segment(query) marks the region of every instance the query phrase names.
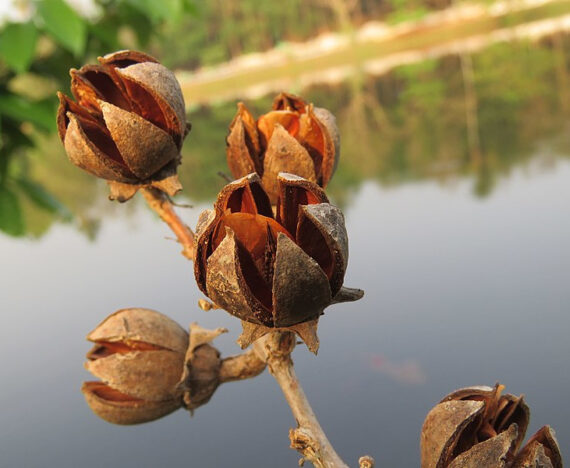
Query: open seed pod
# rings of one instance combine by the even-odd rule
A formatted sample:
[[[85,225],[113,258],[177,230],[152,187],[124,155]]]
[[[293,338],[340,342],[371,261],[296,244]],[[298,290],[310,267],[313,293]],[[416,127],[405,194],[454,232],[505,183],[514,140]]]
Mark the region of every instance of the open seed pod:
[[[529,424],[530,412],[522,396],[518,397],[509,394],[501,395],[504,386],[497,384],[493,387],[471,387],[458,390],[448,395],[428,413],[423,425],[421,437],[421,468],[502,468],[548,466],[560,468],[562,464],[559,450],[552,431],[542,428],[517,455]],[[540,461],[539,457],[547,457],[551,464],[534,464],[535,461]],[[527,457],[533,460],[532,464],[526,464]]]
[[[316,333],[317,320],[325,308],[334,302],[359,299],[363,292],[342,287],[348,259],[348,240],[341,211],[329,203],[324,191],[316,184],[294,175],[282,173],[278,175],[279,193],[275,215],[258,175],[254,173],[229,184],[220,191],[213,211],[202,213],[197,229],[195,276],[200,289],[221,308],[242,319],[245,329],[239,343],[244,347],[264,334],[276,328],[289,328],[298,333],[312,351],[318,348]]]
[[[99,59],[99,65],[85,65],[80,70],[71,69],[71,91],[76,101],[58,92],[60,102],[57,118],[58,132],[71,162],[88,172],[109,182],[112,197],[120,201],[129,200],[140,187],[153,186],[171,195],[182,189],[176,174],[183,140],[189,129],[186,123],[184,102],[180,87],[173,73],[150,56],[139,52],[126,50],[113,53]]]
[[[556,439],[554,430],[548,426],[542,426],[529,440],[521,450],[512,464],[510,468],[532,468],[536,467],[551,468],[563,468],[563,463],[560,449]]]
[[[96,414],[109,422],[117,424],[138,424],[162,417],[181,407],[192,410],[207,402],[219,384],[220,360],[218,351],[208,343],[225,330],[210,331],[193,324],[189,335],[176,323],[164,315],[149,309],[134,308],[120,310],[109,316],[86,337],[95,344],[88,354],[85,368],[101,381],[85,382],[82,388],[86,401]]]
[[[338,163],[340,148],[340,137],[334,116],[326,109],[314,107],[311,103],[307,105],[300,97],[281,92],[275,99],[271,111],[263,115],[256,121],[243,102],[238,104],[238,112],[230,125],[227,140],[227,159],[230,170],[235,178],[241,178],[254,171],[260,175],[262,184],[272,203],[276,203],[279,193],[277,177],[280,172],[293,173],[325,188],[332,177]]]

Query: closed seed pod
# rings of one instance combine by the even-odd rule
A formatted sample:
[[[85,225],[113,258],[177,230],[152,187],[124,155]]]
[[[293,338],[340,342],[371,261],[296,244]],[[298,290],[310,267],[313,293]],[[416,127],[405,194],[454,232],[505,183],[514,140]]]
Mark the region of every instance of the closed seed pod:
[[[95,344],[88,354],[85,366],[99,381],[84,382],[82,391],[90,408],[100,417],[114,424],[136,424],[151,421],[166,415],[181,407],[192,410],[206,403],[220,384],[220,352],[209,343],[225,329],[210,331],[193,324],[189,334],[168,317],[149,309],[133,308],[120,310],[109,316],[86,337]]]
[[[139,424],[152,421],[168,415],[182,406],[182,402],[178,399],[170,399],[162,401],[147,401],[135,398],[117,391],[106,385],[101,382],[84,382],[81,389],[88,404],[91,409],[96,415],[110,423],[121,425],[128,425]]]

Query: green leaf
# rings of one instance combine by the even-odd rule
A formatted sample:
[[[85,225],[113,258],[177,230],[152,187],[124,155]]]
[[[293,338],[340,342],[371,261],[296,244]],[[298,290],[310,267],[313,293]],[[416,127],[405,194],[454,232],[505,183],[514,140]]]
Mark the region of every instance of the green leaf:
[[[100,21],[100,22],[89,25],[89,31],[97,38],[102,42],[106,49],[111,50],[117,50],[121,48],[119,42],[117,33],[120,26],[117,22],[106,21]]]
[[[182,6],[185,13],[189,14],[191,16],[197,17],[199,13],[199,10],[197,4],[193,1],[195,0],[183,0],[182,2]]]
[[[72,217],[70,211],[41,185],[29,179],[18,179],[17,183],[21,190],[35,205],[51,213],[60,215],[64,219],[69,221]]]
[[[0,230],[11,236],[20,236],[24,235],[25,231],[23,218],[19,201],[16,195],[4,186],[0,186]]]
[[[153,29],[153,25],[151,19],[132,7],[126,5],[129,14],[124,18],[124,24],[130,27],[136,35],[139,46],[145,48],[149,42]]]
[[[78,58],[84,52],[87,35],[87,29],[85,21],[63,0],[40,0],[37,5],[37,11],[39,16],[43,21],[43,25],[46,31],[51,35],[65,48],[70,51]]]
[[[0,94],[0,114],[3,114],[13,119],[24,122],[29,121],[39,128],[44,130],[51,131],[55,130],[55,116],[54,101],[51,99],[39,101],[31,101],[15,94]]]
[[[34,24],[30,22],[28,23],[12,23],[7,25],[0,33],[0,57],[6,64],[17,72],[20,73],[26,72],[34,57],[38,33]]]
[[[183,5],[182,0],[164,0],[160,1],[152,0],[127,0],[130,5],[131,5],[144,15],[150,17],[153,22],[158,22],[164,20],[170,20],[172,21],[179,17],[182,12]]]

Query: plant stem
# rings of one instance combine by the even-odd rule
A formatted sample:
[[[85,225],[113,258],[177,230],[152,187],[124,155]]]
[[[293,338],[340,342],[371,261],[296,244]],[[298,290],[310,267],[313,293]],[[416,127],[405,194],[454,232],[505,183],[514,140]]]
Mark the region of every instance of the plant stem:
[[[256,341],[253,349],[243,354],[223,359],[220,371],[220,383],[241,380],[254,377],[261,373],[267,366],[281,388],[297,422],[297,428],[289,430],[290,446],[299,452],[317,468],[349,468],[336,452],[326,436],[315,415],[296,375],[290,355],[295,346],[296,338],[293,332],[281,331],[271,333]],[[195,245],[195,236],[192,230],[178,217],[168,197],[162,191],[152,188],[143,188],[142,192],[148,204],[172,230],[183,247],[182,255],[194,261]],[[359,464],[360,468],[373,468],[375,462],[370,456],[360,457]],[[361,290],[348,290],[347,294],[355,300],[361,297]]]
[[[291,441],[291,447],[298,451],[317,468],[349,468],[336,452],[327,438],[314,413],[295,373],[290,355],[295,346],[296,340],[295,334],[291,332],[273,332],[255,342],[254,348],[267,363],[269,370],[280,386],[297,422],[297,428],[290,430],[289,437]]]
[[[178,241],[183,247],[182,254],[190,260],[194,260],[195,242],[195,237],[193,232],[180,218],[176,213],[170,200],[161,190],[150,187],[141,190],[150,208],[154,210],[160,217],[170,228],[176,236]]]
[[[259,357],[257,353],[252,349],[251,349],[242,354],[228,357],[223,359],[221,365],[219,377],[221,383],[243,380],[257,376],[265,370],[267,363]]]

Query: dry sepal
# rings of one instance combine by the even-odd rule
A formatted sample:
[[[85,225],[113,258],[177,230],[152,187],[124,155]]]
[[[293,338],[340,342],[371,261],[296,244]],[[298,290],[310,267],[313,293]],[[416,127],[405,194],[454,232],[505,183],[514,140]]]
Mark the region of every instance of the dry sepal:
[[[140,187],[151,186],[173,195],[182,188],[175,173],[180,161],[180,151],[189,127],[186,122],[184,101],[180,87],[173,73],[153,58],[140,52],[126,50],[113,53],[99,58],[99,65],[86,65],[77,70],[71,69],[71,91],[76,101],[58,92],[60,102],[57,118],[58,132],[71,162],[88,172],[109,182],[112,198],[124,202],[132,197]]]
[[[421,468],[522,468],[541,467],[562,468],[562,461],[559,448],[552,429],[546,425],[532,436],[525,446],[519,451],[530,420],[530,412],[522,396],[518,397],[509,394],[501,395],[504,386],[497,384],[493,387],[471,387],[458,390],[448,395],[428,413],[423,425],[421,437]]]
[[[227,140],[227,160],[230,170],[235,178],[241,178],[254,171],[260,175],[262,184],[272,203],[276,203],[279,193],[277,177],[280,172],[293,173],[325,188],[330,180],[338,163],[340,148],[340,137],[334,116],[326,109],[315,107],[311,104],[307,104],[299,97],[281,92],[275,99],[271,111],[259,117],[257,121],[243,103],[238,103],[238,111],[230,125]]]
[[[136,424],[150,421],[164,416],[181,407],[192,410],[207,402],[219,384],[220,354],[209,342],[223,330],[208,331],[194,324],[191,328],[190,335],[175,322],[164,315],[150,309],[132,308],[120,310],[109,316],[88,335],[87,339],[95,343],[87,356],[86,369],[101,381],[84,382],[82,391],[91,409],[100,417],[114,424]]]
[[[342,287],[348,259],[348,240],[342,213],[338,208],[330,204],[324,192],[317,184],[291,174],[282,173],[277,177],[279,190],[275,216],[268,197],[257,174],[253,173],[227,185],[219,194],[213,211],[202,212],[197,228],[195,275],[200,288],[216,305],[241,319],[244,326],[244,332],[239,342],[244,347],[271,330],[287,328],[297,332],[313,352],[319,347],[316,332],[317,321],[325,308],[335,302],[360,299],[362,291]]]

